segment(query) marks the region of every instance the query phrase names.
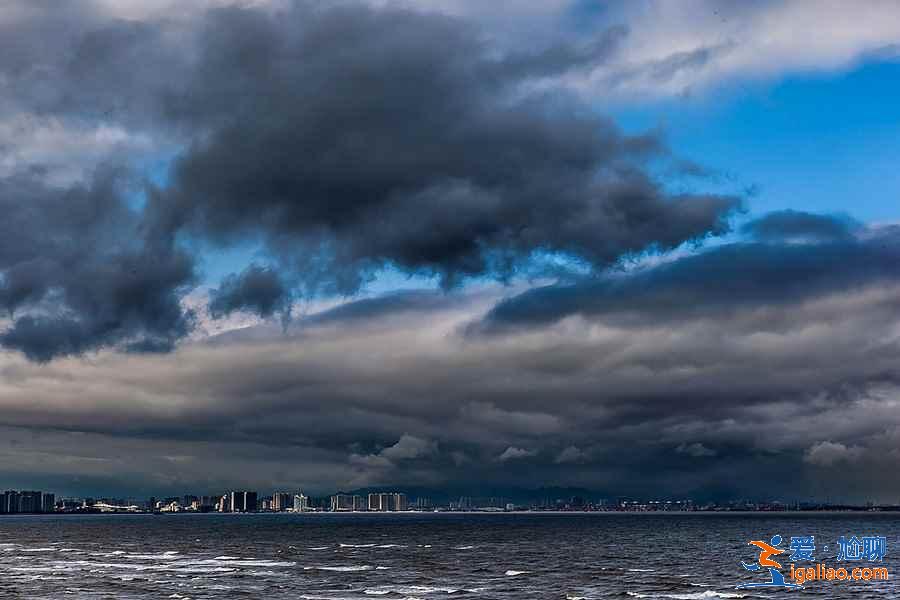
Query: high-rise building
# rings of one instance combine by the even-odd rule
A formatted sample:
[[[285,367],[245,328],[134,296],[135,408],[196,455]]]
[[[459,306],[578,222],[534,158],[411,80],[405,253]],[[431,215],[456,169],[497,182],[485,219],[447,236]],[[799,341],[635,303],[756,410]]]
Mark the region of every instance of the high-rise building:
[[[19,507],[18,512],[23,513],[37,513],[41,511],[42,505],[42,492],[38,491],[23,491],[19,493]]]
[[[249,491],[233,491],[229,493],[228,509],[231,512],[255,512],[258,507],[258,496],[257,492]]]
[[[348,511],[352,510],[352,499],[350,495],[338,494],[331,496],[330,502],[330,510],[334,512],[339,511]]]
[[[364,500],[360,495],[337,494],[332,496],[331,497],[331,510],[337,512],[344,512],[365,510],[365,505]]]
[[[388,493],[370,493],[368,497],[368,510],[384,512],[393,511],[403,511],[408,510],[408,501],[405,493],[393,492]]]
[[[230,512],[247,512],[246,508],[247,504],[247,491],[233,491],[230,493],[229,506]]]
[[[2,497],[3,512],[6,514],[15,514],[19,512],[19,494],[17,491],[9,490],[4,493]]]
[[[294,512],[306,512],[309,508],[308,497],[302,494],[302,492],[297,494],[293,496],[293,508]]]
[[[374,511],[380,511],[382,512],[392,510],[392,505],[393,499],[392,494],[382,493],[373,493],[369,495],[369,510]]]
[[[19,491],[9,490],[0,494],[0,514],[34,513],[51,512],[55,512],[55,498],[54,494],[43,493],[40,491]]]
[[[275,492],[272,497],[272,503],[271,510],[278,512],[286,511],[293,508],[293,501],[294,499],[292,494],[285,492]]]

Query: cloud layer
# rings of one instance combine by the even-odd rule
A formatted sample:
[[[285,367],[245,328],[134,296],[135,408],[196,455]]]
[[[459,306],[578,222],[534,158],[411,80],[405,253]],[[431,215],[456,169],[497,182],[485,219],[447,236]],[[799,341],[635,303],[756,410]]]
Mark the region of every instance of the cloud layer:
[[[223,487],[249,476],[255,485],[303,485],[325,490],[368,485],[521,486],[524,482],[587,486],[602,494],[714,497],[761,497],[749,472],[767,471],[766,497],[808,498],[826,494],[835,499],[891,501],[900,491],[882,476],[900,460],[894,448],[900,426],[896,411],[900,330],[896,323],[900,284],[888,269],[872,269],[853,276],[820,277],[817,256],[836,242],[789,240],[775,241],[754,260],[774,272],[786,267],[811,289],[800,292],[789,277],[759,278],[754,293],[710,294],[722,274],[693,255],[622,276],[617,285],[641,286],[633,306],[621,307],[591,287],[574,309],[549,320],[531,294],[494,286],[466,292],[407,292],[351,303],[297,320],[284,334],[278,325],[261,325],[186,344],[172,354],[142,356],[137,371],[123,354],[104,353],[90,364],[70,358],[41,367],[20,360],[6,365],[0,396],[8,426],[43,431],[52,438],[76,431],[134,449],[129,462],[111,467],[110,477],[135,471],[159,473],[147,486],[165,487],[172,478]],[[866,229],[853,241],[873,254],[895,252],[896,231]],[[260,468],[236,474],[206,450],[221,445],[235,449]],[[500,307],[522,302],[516,314],[535,308],[538,318],[520,318],[497,330]],[[738,254],[760,250],[753,244],[704,250],[699,257]],[[166,444],[180,448],[177,459],[155,467]],[[672,292],[669,273],[691,272]],[[88,460],[107,445],[80,450]],[[31,442],[25,439],[15,452],[27,452]],[[70,402],[72,397],[91,397],[91,402]]]

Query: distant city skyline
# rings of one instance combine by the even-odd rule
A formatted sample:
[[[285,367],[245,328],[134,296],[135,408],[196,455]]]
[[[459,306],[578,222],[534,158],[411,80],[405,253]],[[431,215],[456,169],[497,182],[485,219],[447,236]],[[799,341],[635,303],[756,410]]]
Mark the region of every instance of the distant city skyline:
[[[601,497],[592,491],[558,488],[537,488],[529,494],[521,489],[513,496],[455,495],[442,490],[425,490],[410,495],[405,491],[339,491],[322,496],[310,496],[299,490],[266,492],[244,489],[204,495],[190,494],[146,498],[89,496],[73,497],[44,491],[26,490],[8,490],[0,493],[0,515],[35,514],[132,513],[302,513],[308,512],[361,513],[424,511],[451,512],[538,511],[679,512],[734,511],[806,511],[839,510],[864,511],[900,511],[900,502],[879,503],[871,500],[864,503],[849,502],[838,499],[736,498],[720,501],[659,496],[648,498],[619,496]]]

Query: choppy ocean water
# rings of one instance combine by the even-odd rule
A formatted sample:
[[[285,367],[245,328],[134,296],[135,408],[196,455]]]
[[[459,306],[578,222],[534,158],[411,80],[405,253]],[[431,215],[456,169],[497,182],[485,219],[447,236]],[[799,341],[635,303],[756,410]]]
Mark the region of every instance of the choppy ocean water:
[[[787,594],[833,598],[900,598],[900,588],[893,580],[877,582],[812,582],[800,591],[735,590],[736,583],[766,579],[741,568],[740,561],[754,562],[755,554],[746,541],[781,534],[787,542],[791,536],[815,535],[818,560],[833,565],[839,536],[882,535],[888,539],[884,565],[893,575],[900,558],[900,515],[888,514],[600,514],[370,514],[110,516],[20,516],[0,518],[0,598],[216,599],[220,598],[313,599],[518,599],[668,598],[676,600],[783,597]]]

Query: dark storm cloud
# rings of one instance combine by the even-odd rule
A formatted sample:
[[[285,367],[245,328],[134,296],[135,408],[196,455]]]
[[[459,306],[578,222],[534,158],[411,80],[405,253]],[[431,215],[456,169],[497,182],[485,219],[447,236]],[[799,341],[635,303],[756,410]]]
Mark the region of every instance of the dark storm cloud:
[[[279,274],[270,268],[253,264],[247,267],[243,272],[226,277],[219,288],[212,291],[209,306],[210,313],[215,318],[226,316],[236,311],[250,311],[266,318],[276,312],[290,312],[290,295]]]
[[[500,303],[490,312],[482,326],[487,331],[511,327],[553,323],[570,315],[577,314],[603,320],[667,321],[688,318],[709,318],[717,314],[727,315],[760,307],[785,305],[880,283],[891,284],[900,282],[900,230],[891,227],[857,236],[852,235],[854,225],[842,219],[803,213],[771,213],[749,224],[744,230],[765,240],[727,244],[655,266],[624,274],[616,273],[590,278],[578,283],[552,285],[534,289]],[[790,318],[780,321],[784,327],[791,327]],[[806,239],[806,243],[797,243],[798,238]]]
[[[629,254],[670,249],[684,242],[726,232],[736,198],[697,194],[672,195],[645,170],[646,161],[669,159],[665,144],[654,134],[630,136],[563,91],[556,78],[597,67],[614,54],[627,31],[617,26],[586,40],[518,52],[498,47],[470,22],[435,14],[351,4],[326,6],[297,2],[282,11],[230,7],[168,19],[137,21],[108,18],[89,1],[78,7],[19,3],[0,24],[7,53],[0,57],[0,72],[10,91],[0,106],[8,115],[33,115],[65,128],[115,124],[160,144],[183,148],[166,183],[149,190],[146,210],[120,217],[125,202],[115,198],[98,207],[76,269],[34,234],[23,247],[26,259],[10,254],[3,275],[6,304],[21,311],[0,342],[40,360],[126,343],[134,350],[166,349],[190,330],[190,319],[177,305],[193,280],[192,259],[171,240],[210,241],[225,247],[235,242],[262,241],[279,270],[252,268],[221,283],[209,309],[214,317],[242,309],[266,316],[287,310],[291,296],[355,292],[382,267],[438,277],[447,288],[471,277],[510,278],[539,254],[562,253],[602,269]],[[38,163],[5,184],[30,178],[48,198],[89,193],[48,189]],[[82,225],[63,214],[47,217],[61,237],[74,236]],[[41,217],[11,201],[9,210],[39,221]],[[130,285],[121,287],[118,273],[131,273]]]
[[[0,223],[0,302],[12,323],[0,336],[2,346],[21,351],[32,360],[47,361],[59,355],[76,354],[106,346],[122,345],[135,350],[168,349],[191,329],[191,315],[181,308],[180,297],[194,282],[193,259],[173,246],[171,240],[143,236],[139,214],[129,209],[123,197],[126,182],[120,173],[99,171],[90,183],[63,190],[50,188],[29,177],[21,176],[0,181],[0,212],[5,216]]]
[[[813,214],[799,211],[785,210],[770,213],[749,223],[742,228],[744,232],[756,238],[764,240],[782,240],[795,239],[817,241],[840,240],[849,240],[853,234],[861,229],[862,225],[847,217],[833,216]]]
[[[473,276],[510,276],[536,252],[559,252],[605,267],[628,254],[673,248],[685,241],[724,232],[735,198],[704,195],[671,196],[642,169],[646,156],[664,157],[663,144],[652,136],[630,137],[565,94],[531,90],[536,81],[603,58],[621,34],[617,29],[586,50],[562,50],[518,56],[499,53],[464,22],[440,16],[355,6],[321,10],[298,7],[274,18],[253,11],[225,10],[212,14],[200,42],[200,58],[178,111],[211,123],[212,132],[177,160],[171,189],[162,192],[157,215],[161,224],[226,243],[259,235],[283,266],[299,275],[308,288],[353,292],[380,266],[438,276],[446,287]]]

